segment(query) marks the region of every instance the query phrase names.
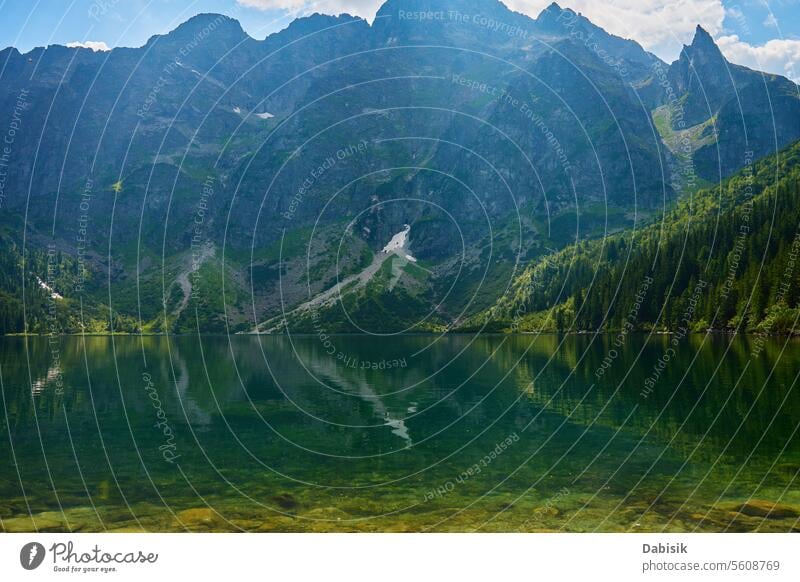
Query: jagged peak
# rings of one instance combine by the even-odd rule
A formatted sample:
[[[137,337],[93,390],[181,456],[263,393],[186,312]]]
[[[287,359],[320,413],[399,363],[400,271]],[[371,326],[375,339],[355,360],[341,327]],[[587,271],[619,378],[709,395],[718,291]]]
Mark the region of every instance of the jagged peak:
[[[538,15],[537,20],[541,19],[544,15],[546,19],[546,17],[556,15],[556,16],[564,12],[573,13],[573,12],[570,8],[564,9],[556,2],[552,2],[552,3],[542,10]]]
[[[722,53],[710,34],[698,23],[695,30],[695,34],[690,45],[684,45],[683,53],[689,53],[691,57],[699,54],[703,54],[709,57],[717,57],[722,58]]]
[[[347,13],[343,13],[336,16],[325,14],[315,12],[315,13],[296,18],[285,28],[266,37],[267,41],[283,42],[289,39],[296,39],[322,30],[352,23],[362,23],[368,27],[367,21],[360,17],[351,15]]]
[[[363,20],[359,17],[350,15],[349,13],[342,13],[338,15],[332,15],[315,12],[311,14],[299,17],[292,21],[285,30],[289,30],[298,28],[301,29],[313,28],[313,29],[352,21]]]
[[[595,30],[603,30],[593,23],[583,15],[569,8],[562,8],[557,2],[553,2],[538,14],[535,20],[537,27],[541,30],[551,32],[562,32],[564,28],[574,28],[578,26],[582,28],[589,28]]]
[[[420,12],[445,13],[451,10],[457,10],[466,14],[474,14],[479,13],[483,15],[504,14],[516,14],[505,4],[500,0],[384,0],[377,12],[376,16],[383,17],[394,14],[399,10],[404,10],[408,12]]]
[[[705,41],[707,40],[713,43],[713,39],[709,33],[699,24],[696,25],[694,40],[693,39],[693,44],[699,40],[701,41]]]

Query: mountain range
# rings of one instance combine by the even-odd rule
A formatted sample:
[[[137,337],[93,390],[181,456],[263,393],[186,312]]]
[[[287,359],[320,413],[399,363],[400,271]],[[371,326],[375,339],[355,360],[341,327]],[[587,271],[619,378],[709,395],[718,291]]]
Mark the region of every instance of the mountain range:
[[[634,290],[647,271],[641,267],[627,284],[623,258],[655,262],[658,281],[682,272],[681,237],[663,238],[665,230],[696,236],[693,260],[717,260],[729,268],[744,207],[755,232],[776,223],[768,205],[792,208],[797,201],[796,142],[800,137],[800,91],[790,80],[730,63],[701,26],[675,62],[667,64],[634,41],[613,36],[578,13],[553,3],[535,19],[512,11],[496,0],[387,0],[371,23],[349,15],[304,17],[262,40],[250,38],[231,17],[203,13],[140,47],[101,52],[53,45],[23,54],[11,47],[0,52],[0,131],[5,131],[0,198],[0,237],[4,249],[0,283],[0,324],[3,332],[279,332],[283,331],[392,333],[461,329],[515,330],[514,314],[525,308],[523,329],[594,329],[624,324],[624,307],[615,306],[614,287]],[[698,311],[693,327],[758,325],[777,303],[794,309],[794,298],[768,287],[754,315],[741,295],[754,280],[741,274],[774,259],[774,279],[784,271],[792,241],[745,237],[746,258],[737,262],[723,320]],[[690,266],[677,287],[662,285],[641,325],[675,328],[701,274]],[[735,229],[719,237],[731,244],[708,245],[702,239],[724,227]],[[547,275],[543,288],[529,281]]]

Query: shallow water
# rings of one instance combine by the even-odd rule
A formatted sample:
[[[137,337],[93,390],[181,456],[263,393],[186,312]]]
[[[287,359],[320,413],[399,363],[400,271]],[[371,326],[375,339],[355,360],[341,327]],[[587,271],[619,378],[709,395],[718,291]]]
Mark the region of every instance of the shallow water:
[[[5,531],[477,531],[790,531],[800,529],[800,401],[797,385],[799,341],[773,338],[762,348],[752,337],[694,336],[678,341],[668,336],[631,335],[619,346],[613,336],[418,336],[399,337],[315,336],[0,338],[1,413],[0,418],[0,517]]]

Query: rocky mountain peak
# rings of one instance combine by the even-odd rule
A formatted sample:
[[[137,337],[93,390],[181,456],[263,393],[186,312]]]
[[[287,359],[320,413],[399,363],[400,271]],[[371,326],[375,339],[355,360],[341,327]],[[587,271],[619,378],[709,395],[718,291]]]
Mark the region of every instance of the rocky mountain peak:
[[[719,48],[709,33],[702,27],[698,23],[692,43],[684,47],[681,54],[681,59],[689,59],[695,67],[706,65],[724,65],[725,60]]]
[[[548,6],[542,10],[536,19],[537,26],[543,30],[557,30],[563,27],[564,23],[568,21],[573,21],[578,15],[572,10],[568,8],[564,9],[557,2],[553,2]]]
[[[213,35],[217,37],[225,37],[234,40],[239,41],[244,39],[248,36],[242,28],[238,20],[221,14],[211,13],[202,13],[192,17],[180,25],[165,36],[175,40],[189,40],[193,38],[202,37]]]

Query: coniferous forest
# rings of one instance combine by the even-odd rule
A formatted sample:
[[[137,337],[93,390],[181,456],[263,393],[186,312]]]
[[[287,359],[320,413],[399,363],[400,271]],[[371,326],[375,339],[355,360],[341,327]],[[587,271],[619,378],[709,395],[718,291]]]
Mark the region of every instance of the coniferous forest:
[[[486,325],[488,329],[510,331],[655,329],[700,331],[706,329],[771,333],[792,333],[797,331],[800,295],[796,282],[800,273],[800,143],[796,143],[774,156],[757,161],[718,186],[705,189],[678,202],[675,208],[643,228],[573,245],[530,265],[516,282],[513,292],[496,306],[467,323],[466,328]]]

